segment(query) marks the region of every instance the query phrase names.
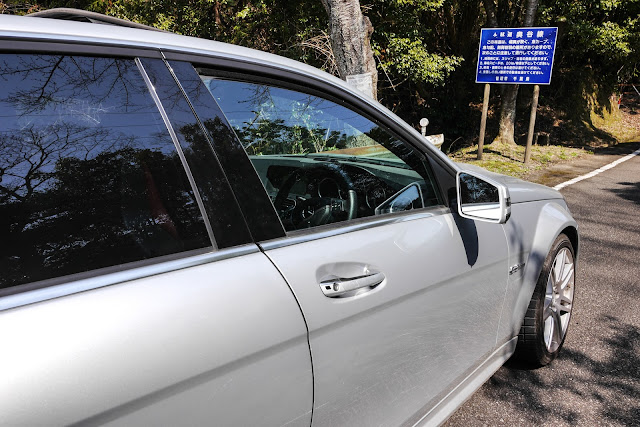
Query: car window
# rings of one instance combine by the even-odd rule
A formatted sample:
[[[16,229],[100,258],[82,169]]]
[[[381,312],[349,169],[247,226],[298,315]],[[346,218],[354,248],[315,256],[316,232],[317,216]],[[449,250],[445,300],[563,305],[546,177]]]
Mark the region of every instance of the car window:
[[[218,103],[241,141],[274,205],[283,224],[288,231],[336,222],[438,205],[441,203],[432,177],[423,156],[376,123],[344,106],[319,96],[265,84],[214,77],[206,69],[199,69],[203,81]]]
[[[0,289],[18,285],[210,246],[211,242],[193,192],[173,142],[134,60],[124,59],[55,55],[1,54],[0,59],[0,239]]]

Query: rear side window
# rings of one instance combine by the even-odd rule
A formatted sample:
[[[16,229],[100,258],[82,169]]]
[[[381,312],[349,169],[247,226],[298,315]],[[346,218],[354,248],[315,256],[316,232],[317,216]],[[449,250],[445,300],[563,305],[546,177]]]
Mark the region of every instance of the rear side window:
[[[18,285],[210,246],[210,241],[193,191],[172,140],[134,60],[128,59],[21,54],[0,54],[0,290]]]

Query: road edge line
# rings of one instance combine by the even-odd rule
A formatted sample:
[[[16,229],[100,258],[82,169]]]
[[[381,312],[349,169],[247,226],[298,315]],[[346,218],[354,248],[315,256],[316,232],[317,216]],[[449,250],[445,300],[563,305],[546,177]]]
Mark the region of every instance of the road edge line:
[[[553,187],[555,190],[559,190],[568,186],[589,178],[593,177],[614,167],[640,154],[640,148],[632,153],[613,162],[606,165],[587,174],[579,176],[575,178],[565,182],[559,184]]]

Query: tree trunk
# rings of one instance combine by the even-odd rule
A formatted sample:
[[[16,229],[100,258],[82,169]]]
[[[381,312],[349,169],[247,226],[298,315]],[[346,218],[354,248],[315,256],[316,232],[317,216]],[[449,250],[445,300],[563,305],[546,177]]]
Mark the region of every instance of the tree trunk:
[[[540,0],[528,0],[526,5],[525,12],[524,25],[525,27],[529,27],[533,26],[535,20],[535,16],[537,9],[539,1]]]
[[[511,144],[516,144],[514,136],[515,132],[516,103],[519,85],[504,85],[502,89],[499,129],[498,135],[493,142],[499,142]]]
[[[496,11],[496,7],[494,1],[495,0],[484,0],[484,4],[487,17],[487,22],[490,26],[495,28],[499,27],[499,24],[497,18]]]
[[[213,4],[214,21],[216,25],[218,31],[222,28],[222,23],[220,11],[220,2],[216,0]]]
[[[372,81],[372,97],[377,100],[377,86],[378,76],[375,61],[370,43],[370,39],[373,32],[373,28],[369,18],[363,15],[360,8],[359,0],[320,0],[327,11],[329,17],[331,45],[340,77],[346,80],[347,76],[370,73]]]
[[[501,92],[501,106],[500,113],[499,132],[493,142],[516,144],[514,136],[515,132],[516,104],[519,85],[503,85]],[[526,27],[533,26],[538,5],[539,0],[527,0],[525,8],[524,25]],[[485,8],[489,24],[494,27],[499,27],[496,16],[495,4],[493,0],[484,0]]]

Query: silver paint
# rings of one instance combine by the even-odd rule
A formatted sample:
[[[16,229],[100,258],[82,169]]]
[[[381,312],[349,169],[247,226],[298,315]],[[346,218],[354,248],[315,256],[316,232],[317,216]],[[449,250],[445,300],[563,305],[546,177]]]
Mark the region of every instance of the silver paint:
[[[253,254],[207,263],[1,312],[0,321],[3,342],[0,363],[4,368],[0,385],[0,423],[4,425],[67,425],[75,423],[133,425],[208,425],[214,420],[216,425],[309,425],[312,405],[312,374],[305,326],[298,306],[287,285],[262,253]]]
[[[343,425],[398,425],[425,411],[425,403],[434,403],[441,391],[455,387],[454,381],[481,362],[480,357],[493,353],[508,273],[506,238],[500,224],[475,223],[479,247],[476,259],[469,263],[459,229],[451,214],[442,214],[413,221],[387,224],[332,237],[265,251],[291,285],[303,311],[310,331],[310,343],[314,362],[315,394],[314,425],[322,426]],[[384,273],[385,279],[381,284],[366,292],[347,298],[334,299],[325,297],[318,284],[333,277],[361,277],[364,271]]]

